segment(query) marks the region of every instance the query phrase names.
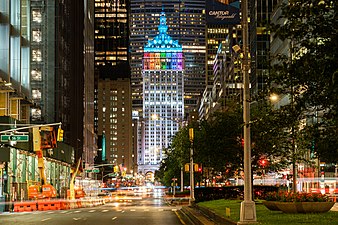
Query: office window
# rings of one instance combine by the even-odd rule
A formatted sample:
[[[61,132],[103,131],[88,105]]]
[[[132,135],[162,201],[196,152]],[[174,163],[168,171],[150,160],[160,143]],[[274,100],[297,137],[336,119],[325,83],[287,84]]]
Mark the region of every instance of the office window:
[[[42,15],[40,10],[39,9],[35,9],[33,10],[32,11],[32,18],[33,22],[41,23],[42,21]]]
[[[33,42],[39,42],[37,43],[41,42],[42,38],[41,35],[42,34],[40,30],[33,30],[32,33],[33,38]]]
[[[40,49],[32,49],[32,61],[37,62],[41,62],[42,60],[42,54]]]
[[[41,99],[41,91],[38,89],[32,89],[32,98],[38,100],[36,99]]]
[[[31,76],[32,80],[37,81],[42,81],[42,73],[40,69],[33,69],[31,72]]]

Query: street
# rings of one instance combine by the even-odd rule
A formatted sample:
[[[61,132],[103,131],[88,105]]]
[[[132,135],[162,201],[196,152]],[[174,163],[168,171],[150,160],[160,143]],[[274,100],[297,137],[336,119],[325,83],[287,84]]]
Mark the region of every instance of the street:
[[[0,225],[12,225],[16,224],[25,225],[38,225],[42,224],[47,225],[74,225],[78,224],[85,225],[106,225],[111,224],[128,225],[132,224],[153,225],[181,225],[180,219],[177,217],[176,212],[180,207],[167,206],[162,198],[151,198],[132,198],[126,201],[120,201],[108,203],[100,206],[88,208],[82,208],[70,210],[46,211],[25,212],[19,213],[8,213],[0,214]]]

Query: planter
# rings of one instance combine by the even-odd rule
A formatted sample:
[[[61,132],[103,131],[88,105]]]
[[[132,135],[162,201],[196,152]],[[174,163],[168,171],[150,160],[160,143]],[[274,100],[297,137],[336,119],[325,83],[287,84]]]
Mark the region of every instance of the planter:
[[[275,204],[282,212],[287,213],[320,213],[327,212],[332,208],[335,203],[333,202],[275,202]]]
[[[277,207],[276,203],[279,203],[275,201],[264,201],[262,202],[264,206],[270,210],[275,211],[279,211],[281,210]]]

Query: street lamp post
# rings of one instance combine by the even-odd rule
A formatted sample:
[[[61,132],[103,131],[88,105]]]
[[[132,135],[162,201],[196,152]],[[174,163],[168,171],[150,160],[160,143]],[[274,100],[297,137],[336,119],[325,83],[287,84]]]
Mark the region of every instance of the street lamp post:
[[[190,151],[190,196],[189,203],[190,207],[195,201],[194,192],[194,171],[193,154],[193,149],[194,133],[193,128],[189,128],[189,138],[191,146]]]
[[[252,199],[252,186],[251,179],[252,181],[251,168],[251,151],[250,128],[250,95],[249,82],[250,84],[249,75],[249,60],[248,53],[249,55],[248,46],[248,0],[242,0],[242,22],[243,54],[242,68],[243,74],[243,103],[244,139],[244,200],[241,204],[240,215],[240,220],[237,224],[251,224],[256,223],[256,210],[254,201]]]

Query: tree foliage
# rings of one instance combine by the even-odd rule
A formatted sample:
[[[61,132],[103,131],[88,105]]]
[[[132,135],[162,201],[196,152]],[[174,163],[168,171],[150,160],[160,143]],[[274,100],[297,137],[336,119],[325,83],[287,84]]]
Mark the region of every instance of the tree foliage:
[[[279,111],[285,122],[284,126],[289,128],[289,134],[293,134],[292,140],[300,142],[296,144],[297,148],[311,148],[310,142],[313,142],[315,153],[323,160],[328,160],[331,162],[338,162],[337,158],[329,157],[334,155],[337,156],[337,147],[334,147],[337,142],[337,125],[338,87],[337,83],[338,59],[338,40],[337,5],[336,1],[326,0],[317,1],[309,0],[291,0],[282,5],[281,22],[272,26],[272,31],[274,34],[274,38],[278,38],[289,45],[289,50],[288,54],[273,55],[272,59],[274,63],[270,77],[273,91],[289,96],[289,105],[282,107]],[[302,123],[310,120],[315,121],[316,125],[307,123],[306,129],[299,129]],[[283,141],[284,146],[290,142]],[[294,159],[299,161],[299,155]]]

